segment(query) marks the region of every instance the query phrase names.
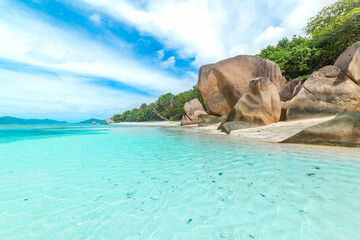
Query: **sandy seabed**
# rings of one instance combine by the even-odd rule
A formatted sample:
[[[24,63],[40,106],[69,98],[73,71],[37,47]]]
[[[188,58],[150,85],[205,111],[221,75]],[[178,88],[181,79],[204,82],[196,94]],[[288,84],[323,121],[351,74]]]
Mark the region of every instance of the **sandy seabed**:
[[[335,116],[328,117],[307,119],[291,121],[283,121],[265,126],[236,130],[232,131],[230,135],[232,136],[251,139],[258,140],[265,142],[274,143],[278,143],[292,136],[306,128],[319,124],[323,122],[328,121],[334,118]],[[309,148],[315,148],[320,151],[335,151],[346,154],[351,152],[353,154],[358,152],[360,156],[360,148],[351,148],[341,147],[327,146],[311,145],[295,144],[299,149],[302,148],[305,150]],[[115,123],[121,125],[155,126],[174,127],[180,127],[180,121],[163,121],[161,122],[133,122]],[[197,124],[191,125],[183,126],[183,128],[188,129],[192,129],[195,131],[200,131],[212,134],[221,134],[225,135],[227,134],[217,130],[219,124],[209,126],[205,127],[198,127]]]

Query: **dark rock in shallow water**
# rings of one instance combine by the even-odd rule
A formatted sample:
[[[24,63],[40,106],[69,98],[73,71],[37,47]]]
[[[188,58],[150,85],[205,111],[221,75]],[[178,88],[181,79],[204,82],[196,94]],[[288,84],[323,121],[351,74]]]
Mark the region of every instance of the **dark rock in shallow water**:
[[[226,133],[229,134],[232,132],[230,131],[236,130],[248,128],[256,127],[256,125],[246,122],[240,121],[233,121],[231,122],[227,122],[222,124],[219,127],[221,131]]]
[[[199,127],[203,127],[213,125],[227,121],[226,120],[227,116],[223,116],[219,117],[211,115],[207,115],[203,114],[205,115],[200,115],[198,119],[198,125]]]
[[[356,147],[360,147],[360,111],[351,111],[342,114],[333,119],[305,129],[293,136],[283,141],[282,143],[294,143],[311,144],[326,145],[337,146]]]

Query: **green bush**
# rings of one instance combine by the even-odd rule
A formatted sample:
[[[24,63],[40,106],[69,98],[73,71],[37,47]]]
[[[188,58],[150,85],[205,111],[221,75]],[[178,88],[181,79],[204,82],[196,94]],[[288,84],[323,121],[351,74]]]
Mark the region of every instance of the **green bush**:
[[[258,55],[269,60],[276,62],[280,67],[284,76],[289,80],[301,77],[306,78],[313,72],[327,65],[333,65],[340,54],[353,44],[360,41],[360,0],[340,0],[323,9],[314,17],[309,20],[305,29],[306,37],[295,36],[290,40],[286,38],[280,40],[276,46],[269,46],[261,51]]]
[[[133,110],[124,112],[123,114],[117,114],[112,117],[115,122],[128,122],[135,121],[133,122],[152,121],[159,121],[168,120],[173,121],[180,120],[184,114],[184,104],[192,99],[196,98],[205,106],[202,96],[197,86],[194,86],[191,90],[175,95],[168,93],[160,96],[156,102],[149,104],[146,108],[142,109],[134,108]]]

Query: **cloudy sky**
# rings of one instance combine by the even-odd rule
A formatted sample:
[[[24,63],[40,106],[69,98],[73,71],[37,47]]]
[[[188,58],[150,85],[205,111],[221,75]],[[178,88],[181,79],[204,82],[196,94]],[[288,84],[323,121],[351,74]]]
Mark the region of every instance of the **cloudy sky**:
[[[177,93],[190,89],[197,81],[197,73],[200,66],[229,57],[242,54],[255,54],[270,44],[275,44],[281,38],[299,34],[309,18],[314,15],[325,6],[331,4],[335,0],[94,0],[0,0],[0,116],[14,116],[28,118],[49,118],[74,122],[92,117],[104,119],[113,115],[155,100],[160,95],[168,92]]]

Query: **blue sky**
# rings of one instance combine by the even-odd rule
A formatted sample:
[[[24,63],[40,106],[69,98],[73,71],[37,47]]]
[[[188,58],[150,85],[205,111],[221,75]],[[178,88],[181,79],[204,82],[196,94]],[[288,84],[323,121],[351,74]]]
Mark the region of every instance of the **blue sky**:
[[[77,121],[93,117],[104,119],[113,115],[156,100],[159,95],[170,92],[175,94],[190,89],[197,81],[197,72],[201,65],[242,54],[255,54],[270,44],[275,44],[281,38],[299,34],[309,18],[335,0],[226,0],[96,0],[0,0],[0,116],[14,116],[28,118],[48,118],[71,121]]]

